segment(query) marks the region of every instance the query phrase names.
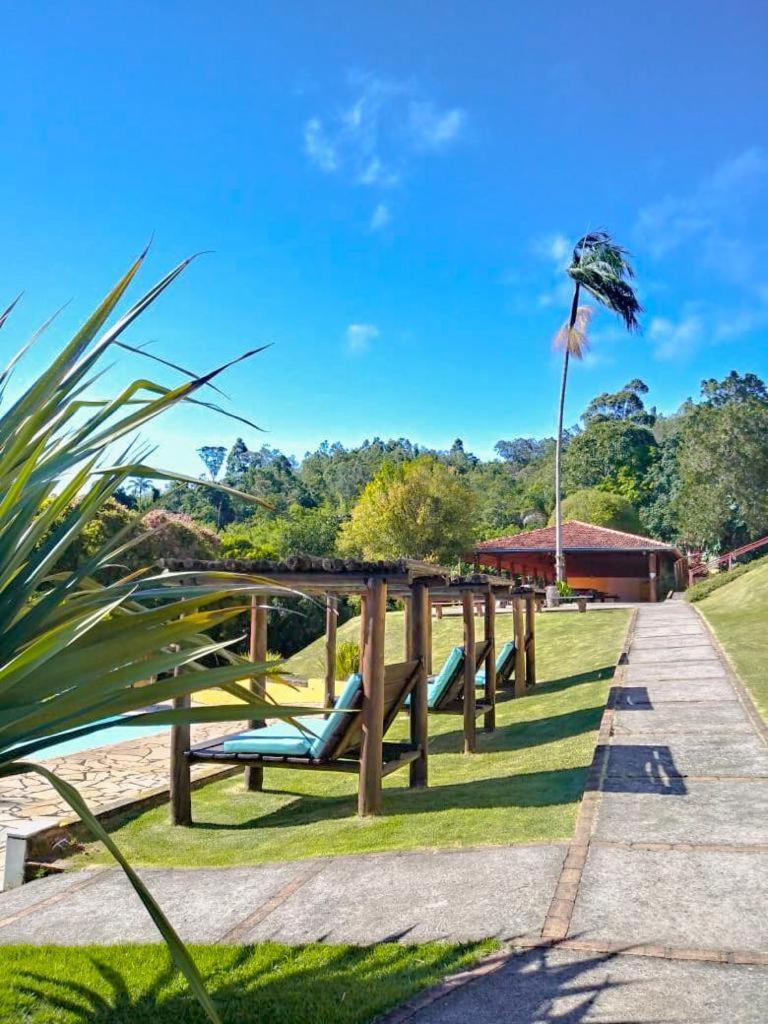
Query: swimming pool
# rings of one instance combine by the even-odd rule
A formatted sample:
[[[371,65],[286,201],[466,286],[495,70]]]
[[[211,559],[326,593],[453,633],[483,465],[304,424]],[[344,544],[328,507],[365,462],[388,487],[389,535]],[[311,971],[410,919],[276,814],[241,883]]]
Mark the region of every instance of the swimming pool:
[[[35,760],[46,760],[121,742],[130,739],[136,739],[165,732],[169,727],[165,725],[151,726],[129,726],[117,722],[111,726],[90,734],[67,739],[63,738],[57,743],[40,751],[36,756]]]

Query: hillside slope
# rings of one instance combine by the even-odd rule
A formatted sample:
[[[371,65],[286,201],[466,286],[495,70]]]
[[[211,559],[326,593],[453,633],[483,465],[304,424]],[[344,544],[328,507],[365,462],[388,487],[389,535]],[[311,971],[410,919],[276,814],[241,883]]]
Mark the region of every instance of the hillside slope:
[[[723,586],[710,596],[695,605],[703,614],[712,627],[741,679],[748,688],[763,717],[768,721],[768,560],[744,575]]]

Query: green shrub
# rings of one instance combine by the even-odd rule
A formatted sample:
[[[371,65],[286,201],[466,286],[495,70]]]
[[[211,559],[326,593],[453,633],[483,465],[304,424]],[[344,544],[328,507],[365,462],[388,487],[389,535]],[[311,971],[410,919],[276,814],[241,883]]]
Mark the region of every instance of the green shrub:
[[[721,572],[706,578],[688,589],[685,594],[685,598],[690,602],[695,603],[702,600],[718,589],[737,579],[758,566],[768,562],[768,555],[750,562],[741,564],[728,571]]]
[[[360,648],[358,643],[353,641],[343,641],[337,645],[336,662],[336,677],[342,679],[346,678],[353,673],[360,672]]]

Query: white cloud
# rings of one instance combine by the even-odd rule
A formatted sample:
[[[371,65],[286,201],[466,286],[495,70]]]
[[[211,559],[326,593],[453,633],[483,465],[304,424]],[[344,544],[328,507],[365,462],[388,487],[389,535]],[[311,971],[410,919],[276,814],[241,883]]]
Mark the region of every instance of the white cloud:
[[[378,338],[380,334],[379,328],[372,324],[362,323],[357,323],[348,325],[346,332],[347,348],[352,353],[358,353],[366,351],[369,347],[371,342]]]
[[[383,203],[379,203],[375,208],[371,217],[370,224],[370,230],[375,231],[381,230],[391,222],[391,214],[387,205]]]
[[[663,257],[686,243],[696,243],[703,261],[710,266],[735,273],[740,280],[746,277],[747,263],[751,269],[751,246],[737,237],[745,210],[754,196],[768,187],[768,153],[758,148],[750,148],[733,158],[722,162],[712,173],[700,180],[688,195],[669,196],[640,210],[635,229],[640,240],[655,258]]]
[[[456,139],[463,130],[466,122],[466,112],[459,107],[444,111],[437,110],[431,101],[415,101],[410,104],[410,126],[416,144],[425,149],[438,149]]]
[[[699,344],[703,336],[704,321],[700,315],[691,313],[676,320],[664,317],[653,317],[648,326],[648,337],[654,347],[654,354],[657,359],[668,360],[685,358],[691,354]]]
[[[568,264],[573,245],[565,234],[561,233],[543,235],[532,242],[532,249],[535,255],[541,259],[551,262],[557,270],[561,270]]]
[[[304,125],[304,139],[305,151],[312,161],[323,171],[327,173],[334,172],[338,167],[338,159],[335,147],[327,137],[322,122],[317,118],[312,118]]]
[[[417,84],[368,73],[349,75],[348,83],[354,94],[353,102],[324,119],[314,115],[304,124],[304,148],[309,159],[323,172],[341,174],[355,184],[378,188],[390,188],[400,183],[417,158],[431,152],[442,151],[462,134],[467,120],[466,112],[458,107],[442,109],[424,95]]]

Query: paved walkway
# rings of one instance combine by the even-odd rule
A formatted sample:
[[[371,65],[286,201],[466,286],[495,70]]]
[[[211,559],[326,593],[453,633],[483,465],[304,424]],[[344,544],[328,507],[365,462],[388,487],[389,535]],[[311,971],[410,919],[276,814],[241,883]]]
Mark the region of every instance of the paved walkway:
[[[318,859],[248,868],[150,870],[142,872],[184,938],[206,942],[311,941],[367,943],[381,941],[469,940],[492,935],[512,945],[514,952],[495,957],[467,977],[454,979],[392,1015],[389,1020],[430,1024],[556,1021],[763,1021],[768,1019],[768,750],[765,734],[694,610],[683,602],[640,609],[628,657],[603,720],[595,761],[572,843]],[[153,928],[119,872],[108,868],[43,879],[0,897],[0,943],[36,942],[85,943],[154,940]]]
[[[724,662],[699,616],[688,603],[675,601],[639,609],[626,666],[619,673],[611,708],[606,712],[588,793],[539,944],[518,942],[521,951],[496,958],[476,972],[445,985],[389,1018],[414,1024],[559,1021],[688,1022],[764,1022],[768,1017],[768,754],[765,729]]]

